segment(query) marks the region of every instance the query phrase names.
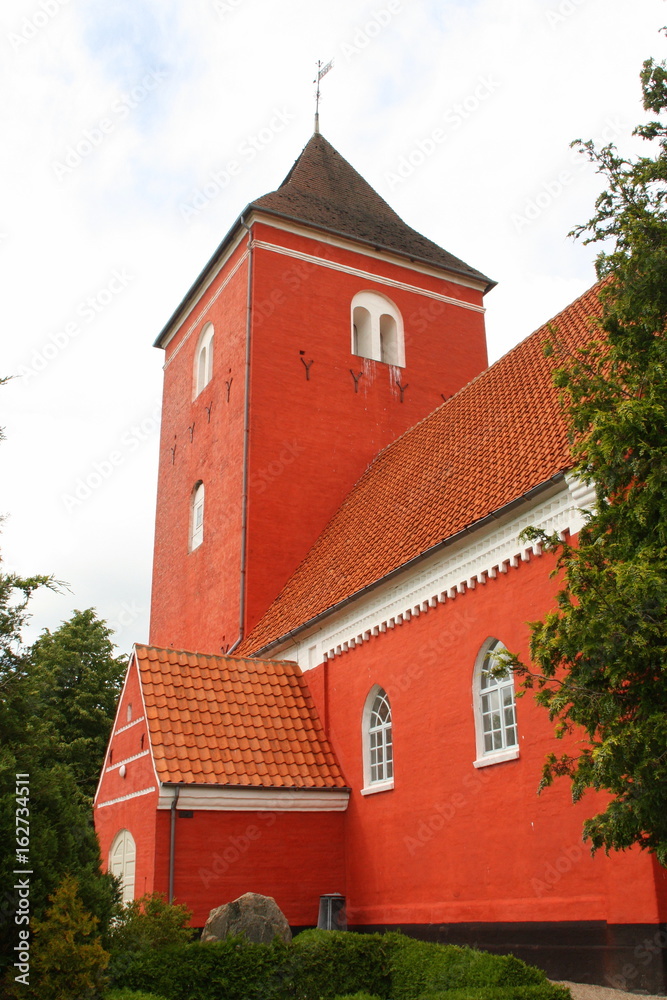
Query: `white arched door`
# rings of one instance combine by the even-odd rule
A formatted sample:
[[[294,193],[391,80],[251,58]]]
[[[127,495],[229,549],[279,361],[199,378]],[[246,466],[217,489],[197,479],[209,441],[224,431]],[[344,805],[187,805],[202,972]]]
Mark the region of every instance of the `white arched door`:
[[[120,901],[124,904],[134,899],[136,849],[134,840],[130,832],[125,829],[119,832],[114,839],[110,852],[110,870],[113,875],[120,878],[122,883],[122,896]]]

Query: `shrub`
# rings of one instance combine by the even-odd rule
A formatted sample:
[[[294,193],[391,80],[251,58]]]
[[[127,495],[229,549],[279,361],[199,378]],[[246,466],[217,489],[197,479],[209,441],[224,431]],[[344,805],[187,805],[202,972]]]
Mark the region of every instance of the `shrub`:
[[[156,994],[126,989],[114,989],[104,994],[104,1000],[165,1000],[167,999]]]
[[[224,941],[171,946],[160,950],[137,952],[130,956],[116,975],[115,986],[138,990],[150,990],[169,1000],[278,1000],[288,997],[283,988],[286,972],[286,958],[288,946],[279,941],[269,945],[253,945],[239,938],[228,938]]]
[[[570,991],[564,987],[548,982],[539,985],[474,987],[466,987],[450,990],[428,992],[421,995],[417,1000],[572,1000]]]
[[[77,880],[67,875],[52,896],[44,920],[33,920],[34,939],[30,949],[32,954],[29,986],[12,980],[6,995],[19,997],[26,1000],[97,1000],[101,995],[105,981],[104,972],[109,960],[109,954],[102,948],[97,929],[98,919],[85,910],[78,894]]]
[[[187,925],[192,912],[183,904],[168,904],[160,893],[145,895],[129,902],[118,909],[109,934],[109,945],[111,953],[109,972],[114,986],[120,981],[124,972],[132,963],[137,954],[161,951],[168,947],[186,944],[191,941],[194,933]]]
[[[493,987],[543,985],[547,983],[545,975],[539,970],[528,965],[511,955],[501,956],[464,947],[436,944],[403,938],[394,950],[391,964],[393,1000],[413,1000],[429,992],[450,991],[462,987]]]
[[[316,997],[322,1000],[334,1000],[335,996],[353,995],[363,991],[385,998],[390,995],[390,958],[398,935],[359,934],[342,931],[309,930],[298,935],[294,940],[291,954],[290,971],[291,997],[306,1000]]]
[[[366,992],[358,992],[354,994],[347,994],[343,996],[338,996],[333,1000],[381,1000],[381,998],[376,995],[372,995]]]

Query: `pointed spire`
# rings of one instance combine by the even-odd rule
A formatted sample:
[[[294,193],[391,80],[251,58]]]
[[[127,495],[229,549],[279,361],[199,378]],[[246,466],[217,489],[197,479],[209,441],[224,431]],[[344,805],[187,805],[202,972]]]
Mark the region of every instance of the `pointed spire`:
[[[484,275],[409,227],[387,203],[317,130],[318,121],[316,116],[316,130],[279,188],[255,200],[250,207],[369,245],[375,249],[388,251],[413,260],[483,281],[489,289],[494,283]]]

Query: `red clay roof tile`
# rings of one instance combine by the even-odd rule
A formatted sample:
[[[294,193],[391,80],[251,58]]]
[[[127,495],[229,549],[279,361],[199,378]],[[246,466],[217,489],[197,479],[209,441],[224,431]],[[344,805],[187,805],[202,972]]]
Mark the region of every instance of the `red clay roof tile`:
[[[594,324],[601,312],[597,284],[380,453],[353,489],[275,601],[239,647],[239,655],[252,655],[437,545],[572,466],[566,422],[552,378],[554,369],[562,363],[557,352],[545,358],[543,346],[554,334],[569,350],[588,343],[595,335]]]
[[[343,788],[346,784],[320,723],[319,718],[298,665],[290,662],[203,655],[139,645],[134,647],[141,680],[154,763],[160,781],[232,785],[300,788],[317,787]],[[306,763],[302,751],[304,740],[322,762],[316,766]],[[164,693],[156,696],[157,687]]]

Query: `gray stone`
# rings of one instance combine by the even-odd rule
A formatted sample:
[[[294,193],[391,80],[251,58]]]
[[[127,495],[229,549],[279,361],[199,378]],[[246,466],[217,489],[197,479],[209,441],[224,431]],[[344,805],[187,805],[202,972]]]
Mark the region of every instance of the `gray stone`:
[[[249,892],[236,899],[211,910],[201,937],[202,942],[222,940],[229,936],[241,936],[253,943],[269,943],[276,937],[288,944],[293,937],[287,920],[273,898]]]

